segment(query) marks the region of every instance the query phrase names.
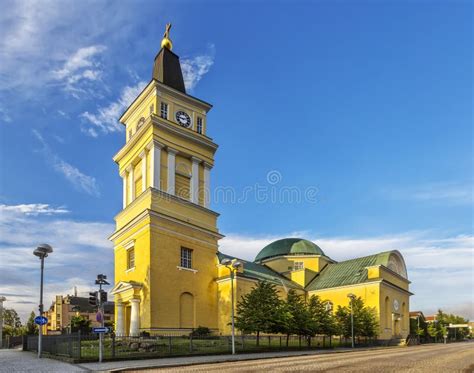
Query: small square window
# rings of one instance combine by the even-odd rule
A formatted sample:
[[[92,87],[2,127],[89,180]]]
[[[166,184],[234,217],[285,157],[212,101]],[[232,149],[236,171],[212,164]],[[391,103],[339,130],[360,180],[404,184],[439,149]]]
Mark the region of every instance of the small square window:
[[[203,126],[202,118],[201,117],[197,117],[197,126],[196,131],[200,134],[202,134]]]
[[[181,248],[181,267],[186,268],[192,268],[192,250],[187,248]]]
[[[304,269],[304,262],[294,262],[294,270],[300,270]]]
[[[168,119],[168,104],[163,102],[161,102],[161,108],[160,113],[162,118],[167,119]]]
[[[135,267],[135,254],[133,246],[132,248],[128,249],[127,252],[127,270]]]

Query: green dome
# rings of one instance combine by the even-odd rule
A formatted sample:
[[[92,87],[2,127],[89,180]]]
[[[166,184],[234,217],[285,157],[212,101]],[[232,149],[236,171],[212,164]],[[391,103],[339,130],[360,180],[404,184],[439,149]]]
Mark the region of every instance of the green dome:
[[[258,254],[255,259],[255,262],[259,262],[265,259],[273,257],[289,255],[325,255],[321,248],[312,242],[304,239],[298,238],[285,238],[273,242],[263,248]]]

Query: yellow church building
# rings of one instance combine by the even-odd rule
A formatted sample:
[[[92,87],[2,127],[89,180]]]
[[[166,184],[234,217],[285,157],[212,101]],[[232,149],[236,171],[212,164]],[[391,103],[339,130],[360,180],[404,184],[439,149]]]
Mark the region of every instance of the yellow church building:
[[[179,57],[173,53],[168,24],[159,52],[155,58],[151,80],[119,119],[126,129],[126,143],[114,157],[123,181],[123,210],[115,217],[116,229],[110,238],[114,245],[115,267],[115,285],[112,292],[115,298],[115,326],[117,335],[138,335],[142,332],[160,333],[176,331],[187,333],[199,326],[206,326],[222,334],[229,334],[231,307],[231,279],[229,269],[220,263],[225,259],[237,259],[220,252],[218,242],[223,236],[216,227],[219,214],[209,209],[210,174],[214,164],[214,156],[218,147],[207,134],[207,114],[213,105],[186,93]],[[260,281],[267,281],[275,284],[282,298],[291,288],[307,298],[317,293],[334,311],[338,305],[348,305],[348,293],[362,298],[367,305],[376,308],[380,324],[379,339],[406,338],[409,332],[409,282],[403,256],[396,250],[339,262],[334,261],[316,244],[300,238],[287,238],[270,243],[257,254],[254,261],[238,260],[243,264],[235,271],[234,290],[236,302]]]

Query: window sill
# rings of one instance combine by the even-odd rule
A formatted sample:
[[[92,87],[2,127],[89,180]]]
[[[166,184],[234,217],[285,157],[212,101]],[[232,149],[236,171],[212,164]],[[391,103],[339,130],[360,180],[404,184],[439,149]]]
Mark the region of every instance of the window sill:
[[[132,272],[135,270],[135,267],[134,267],[127,269],[125,272],[125,273]]]
[[[177,265],[177,269],[181,271],[182,270],[189,271],[195,273],[199,272],[195,269],[189,268],[178,266]]]

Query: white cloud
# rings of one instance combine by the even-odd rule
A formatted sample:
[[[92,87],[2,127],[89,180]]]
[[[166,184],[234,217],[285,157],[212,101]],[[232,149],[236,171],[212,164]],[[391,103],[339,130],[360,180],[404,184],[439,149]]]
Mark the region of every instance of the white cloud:
[[[95,178],[82,173],[79,169],[63,160],[58,155],[54,153],[39,132],[34,129],[32,132],[42,145],[42,152],[46,159],[55,170],[66,178],[72,185],[76,189],[96,197],[101,196]]]
[[[12,122],[12,119],[8,113],[4,108],[0,106],[0,120],[6,123],[8,123]]]
[[[473,187],[471,183],[448,182],[438,182],[409,188],[405,188],[384,190],[383,194],[394,200],[409,200],[421,202],[428,202],[440,204],[457,205],[472,205],[474,201]]]
[[[419,309],[423,311],[432,312],[439,308],[450,310],[463,310],[462,315],[474,320],[474,311],[472,306],[474,299],[473,289],[474,285],[474,235],[438,236],[434,232],[426,231],[424,232],[408,232],[400,234],[360,238],[352,237],[321,237],[311,232],[294,232],[287,235],[254,237],[230,234],[220,241],[220,251],[247,260],[253,260],[258,252],[266,245],[275,240],[286,237],[304,237],[318,244],[328,256],[339,261],[372,254],[379,252],[396,249],[400,251],[404,257],[407,265],[409,279],[413,282],[410,290],[416,294],[411,298],[411,309]]]
[[[87,111],[81,114],[81,116],[86,122],[89,125],[83,129],[85,133],[89,134],[90,136],[97,137],[99,133],[106,134],[114,132],[123,131],[123,126],[117,121],[121,115],[148,83],[144,81],[141,81],[134,86],[126,86],[122,91],[118,100],[107,105],[98,108],[96,113],[91,113]]]
[[[107,238],[114,230],[114,224],[96,222],[78,221],[62,218],[67,211],[61,207],[53,207],[47,204],[35,204],[11,205],[1,205],[0,212],[0,295],[6,295],[8,301],[4,305],[8,308],[12,307],[18,310],[24,320],[38,303],[39,261],[32,253],[38,243],[47,242],[53,246],[53,253],[46,259],[45,268],[45,307],[49,307],[56,294],[71,294],[74,286],[78,286],[79,293],[83,293],[94,287],[95,276],[99,273],[107,274],[113,283],[113,257],[112,244]]]
[[[49,215],[65,214],[70,212],[64,207],[53,207],[48,204],[40,204],[30,204],[10,205],[0,204],[0,218],[6,214],[11,216],[14,215],[24,215],[28,216]]]
[[[94,94],[94,90],[88,83],[98,81],[103,73],[101,64],[98,59],[101,53],[105,51],[106,47],[102,45],[94,45],[80,48],[67,58],[62,67],[52,72],[52,78],[62,84],[65,90],[77,98],[82,93]]]
[[[181,61],[181,66],[183,74],[184,82],[187,90],[192,91],[205,74],[208,73],[214,62],[215,48],[212,43],[208,48],[208,52],[204,54],[191,58],[183,58]]]

